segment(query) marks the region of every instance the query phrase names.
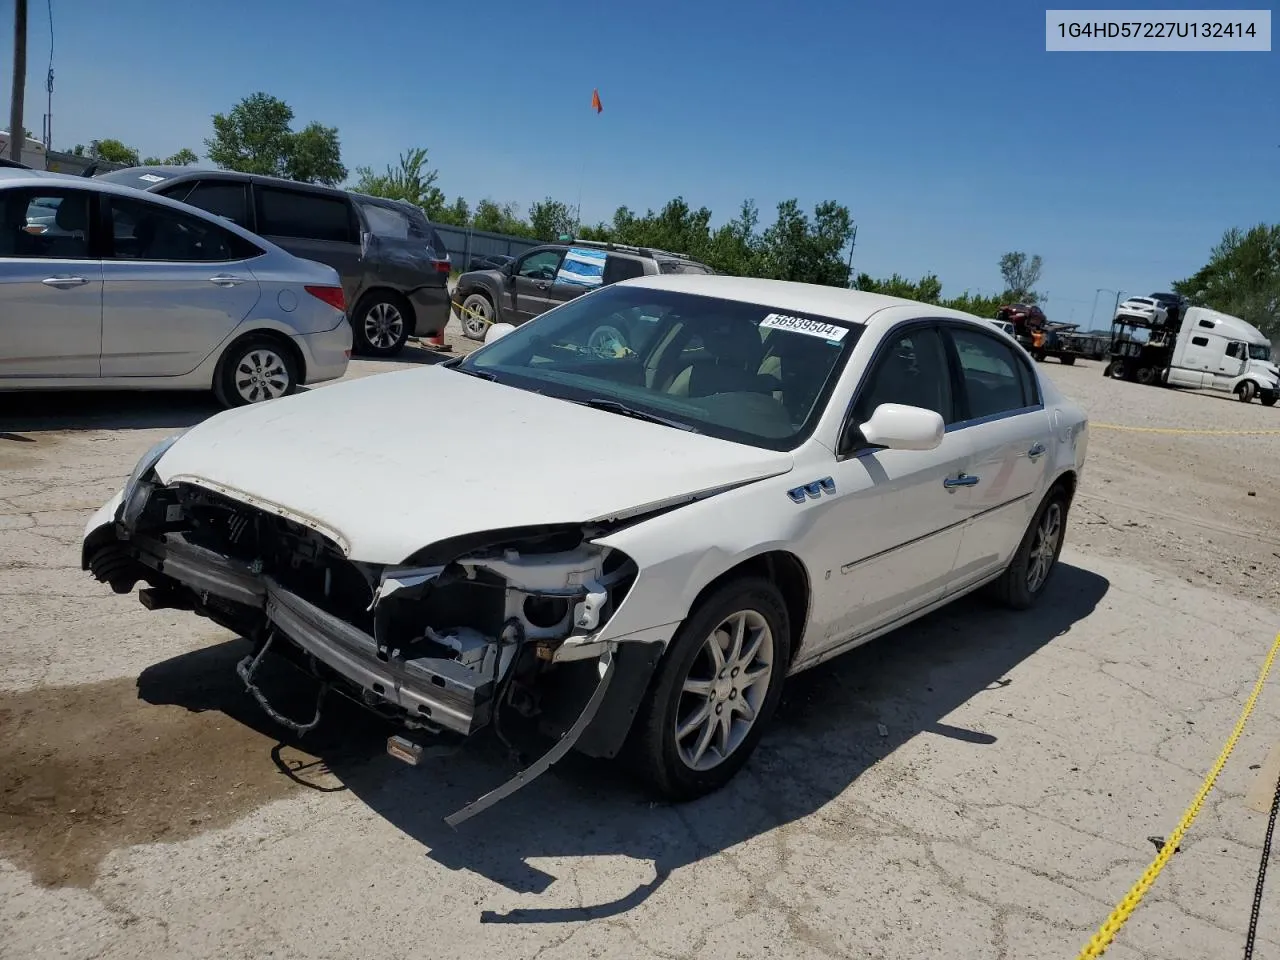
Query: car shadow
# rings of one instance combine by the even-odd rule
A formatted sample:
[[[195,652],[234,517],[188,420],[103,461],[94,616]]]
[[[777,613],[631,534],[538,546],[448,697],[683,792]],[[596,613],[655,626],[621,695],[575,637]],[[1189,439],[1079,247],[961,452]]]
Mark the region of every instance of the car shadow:
[[[411,769],[385,755],[385,738],[396,728],[339,697],[331,697],[324,723],[300,740],[269,720],[236,679],[233,665],[250,650],[247,640],[230,641],[155,664],[138,677],[138,695],[147,702],[218,711],[280,742],[272,753],[283,774],[295,776],[279,758],[281,747],[295,747],[319,759],[347,790],[423,847],[429,857],[451,870],[474,872],[516,893],[542,893],[558,878],[533,865],[541,858],[617,856],[653,863],[653,877],[616,900],[577,907],[521,909],[504,914],[483,911],[480,920],[491,923],[556,923],[618,916],[645,901],[673,871],[816,812],[846,791],[865,770],[917,735],[930,734],[986,746],[996,741],[991,735],[950,726],[941,721],[967,701],[1010,683],[1009,671],[1091,614],[1110,587],[1105,577],[1062,563],[1036,610],[1014,614],[978,597],[965,598],[917,622],[789,680],[776,718],[746,768],[722,790],[689,804],[657,802],[617,764],[572,754],[544,777],[454,831],[441,819],[511,776],[517,769],[495,742],[478,738],[457,754]],[[262,680],[286,715],[309,718],[315,692],[297,683],[292,668],[277,663]]]
[[[0,393],[0,433],[116,429],[146,429],[161,428],[180,429],[192,426],[219,412],[221,408],[212,395],[201,392],[174,391],[24,391],[20,393]]]
[[[422,344],[409,340],[401,351],[393,356],[381,357],[362,354],[354,354],[351,360],[375,363],[400,364],[405,363],[430,365],[443,362],[451,358],[456,354],[451,350],[443,351],[432,349]]]

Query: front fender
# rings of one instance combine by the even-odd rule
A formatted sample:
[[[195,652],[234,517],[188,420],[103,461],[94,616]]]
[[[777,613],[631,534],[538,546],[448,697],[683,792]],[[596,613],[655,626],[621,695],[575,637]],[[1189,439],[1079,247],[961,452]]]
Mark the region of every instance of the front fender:
[[[466,297],[474,293],[484,293],[494,305],[495,315],[495,322],[500,322],[505,312],[503,298],[499,285],[489,278],[484,276],[470,277],[463,275],[458,281],[453,298],[456,303],[460,306]]]
[[[751,558],[779,549],[795,554],[795,544],[803,539],[806,512],[794,510],[780,487],[788,482],[781,478],[770,478],[667,512],[596,540],[600,545],[618,549],[635,561],[638,569],[636,580],[609,621],[603,639],[625,636],[662,625],[678,625],[688,614],[700,591],[718,577]],[[798,648],[801,637],[792,637],[793,648]],[[801,561],[812,581],[811,572],[802,557]]]

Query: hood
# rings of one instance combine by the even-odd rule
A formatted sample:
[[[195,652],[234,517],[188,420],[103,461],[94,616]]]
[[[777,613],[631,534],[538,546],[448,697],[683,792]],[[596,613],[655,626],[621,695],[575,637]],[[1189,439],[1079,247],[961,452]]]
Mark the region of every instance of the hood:
[[[435,366],[368,377],[218,414],[187,432],[163,455],[155,470],[162,483],[192,482],[310,525],[337,542],[351,559],[382,564],[400,563],[421,548],[451,536],[502,528],[602,520],[651,509],[699,494],[784,473],[792,468],[792,455],[707,437],[523,391]]]

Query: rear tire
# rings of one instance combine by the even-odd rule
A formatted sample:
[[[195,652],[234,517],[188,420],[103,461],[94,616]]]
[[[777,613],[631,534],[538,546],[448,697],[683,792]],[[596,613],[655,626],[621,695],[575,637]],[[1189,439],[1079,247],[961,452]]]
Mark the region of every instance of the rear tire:
[[[1071,366],[1076,362],[1076,357],[1071,355],[1064,355],[1059,358],[1062,365]]]
[[[376,292],[362,298],[352,315],[354,351],[363,355],[377,357],[390,357],[399,354],[404,347],[412,330],[414,322],[411,309],[403,299],[389,292]]]
[[[1250,403],[1253,399],[1257,392],[1256,384],[1252,381],[1246,380],[1239,385],[1236,390],[1236,395],[1238,400],[1244,403]]]
[[[462,304],[463,309],[460,313],[460,321],[464,335],[470,339],[483,342],[489,326],[496,320],[496,313],[493,302],[483,293],[472,293],[465,298]]]
[[[784,600],[773,582],[756,576],[732,580],[698,602],[684,621],[663,656],[649,692],[634,723],[627,746],[630,761],[646,782],[669,800],[689,800],[711,793],[726,784],[747,761],[777,706],[790,659],[790,626]],[[743,625],[740,641],[735,639],[734,630],[740,621]],[[721,653],[718,661],[710,645],[716,644]]]
[[[1152,385],[1158,383],[1159,379],[1159,373],[1154,367],[1144,366],[1137,369],[1134,374],[1134,378],[1137,383],[1144,385]]]
[[[1055,570],[1064,540],[1069,506],[1068,497],[1062,485],[1053,488],[1045,498],[1027,530],[1009,565],[1002,576],[992,584],[992,593],[1002,604],[1016,610],[1025,610],[1034,605],[1042,595]]]
[[[292,352],[279,338],[270,336],[253,336],[232,345],[220,361],[215,372],[213,390],[220,404],[228,408],[238,407],[290,395],[297,391],[299,375],[297,363]]]

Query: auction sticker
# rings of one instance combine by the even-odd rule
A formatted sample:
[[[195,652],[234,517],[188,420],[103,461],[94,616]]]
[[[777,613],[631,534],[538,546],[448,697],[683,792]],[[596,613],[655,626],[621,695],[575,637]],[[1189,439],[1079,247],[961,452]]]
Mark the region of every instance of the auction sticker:
[[[770,313],[758,325],[762,328],[784,330],[817,337],[832,343],[840,343],[848,332],[848,328],[807,318],[776,313]]]

